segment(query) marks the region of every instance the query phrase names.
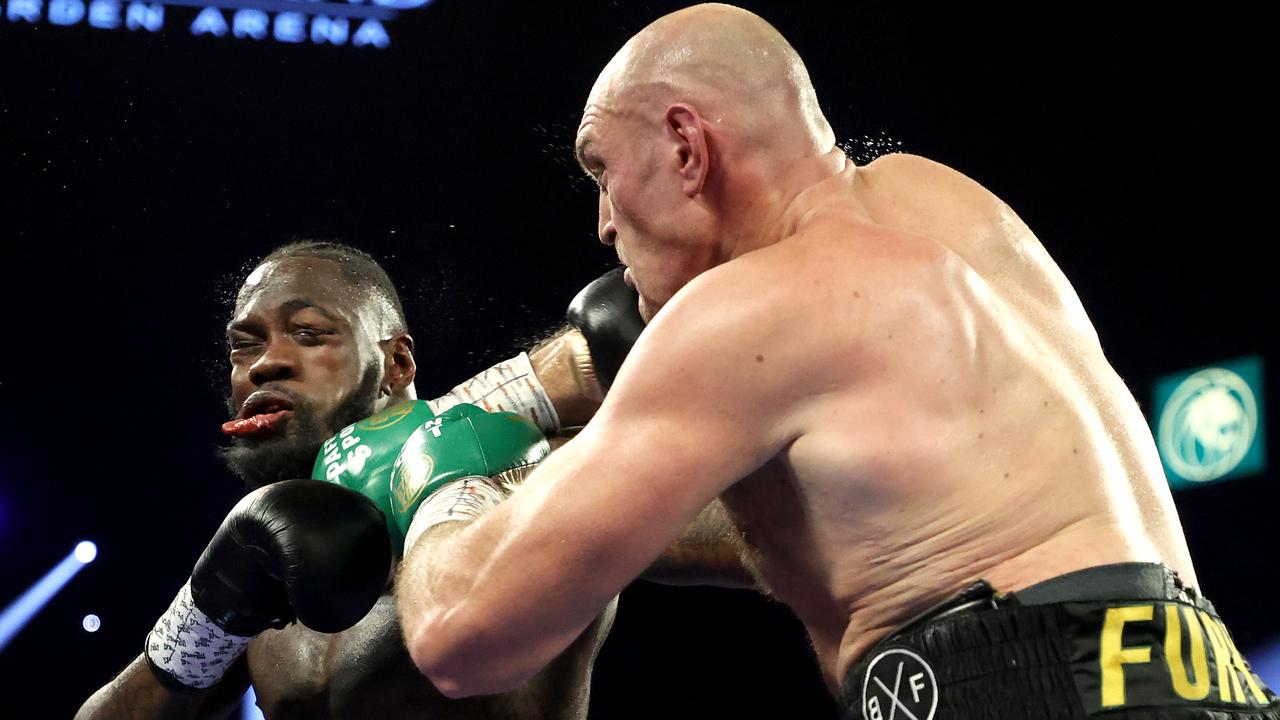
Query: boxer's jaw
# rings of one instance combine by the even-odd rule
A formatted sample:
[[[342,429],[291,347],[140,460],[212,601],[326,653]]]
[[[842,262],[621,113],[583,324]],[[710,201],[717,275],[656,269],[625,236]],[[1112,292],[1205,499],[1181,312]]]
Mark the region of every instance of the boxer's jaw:
[[[230,446],[220,449],[220,455],[231,471],[243,480],[250,490],[281,480],[310,477],[315,458],[323,442],[346,426],[375,413],[378,406],[380,373],[378,365],[370,365],[365,370],[358,385],[328,412],[317,410],[315,402],[295,392],[285,392],[292,402],[290,416],[277,432],[255,436],[232,437]],[[233,417],[239,412],[228,398],[228,405]]]
[[[646,325],[650,323],[657,311],[642,295],[638,301],[638,311],[642,320],[644,321]]]

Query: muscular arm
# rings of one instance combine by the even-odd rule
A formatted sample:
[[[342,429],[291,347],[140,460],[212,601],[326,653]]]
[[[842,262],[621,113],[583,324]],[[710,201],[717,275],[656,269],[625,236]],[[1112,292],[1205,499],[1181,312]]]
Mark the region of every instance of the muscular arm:
[[[658,557],[720,492],[766,462],[799,434],[797,409],[812,390],[812,355],[796,335],[794,315],[811,309],[791,306],[785,275],[745,258],[701,276],[661,313],[636,346],[596,417],[579,436],[546,460],[508,501],[448,540],[438,552],[408,554],[398,590],[407,645],[416,665],[450,697],[499,692],[521,682],[567,645],[612,597]]]
[[[755,588],[754,580],[742,564],[733,536],[736,532],[719,502],[715,501],[706,507],[686,530],[643,575],[644,579],[671,585],[710,585],[722,587],[750,589]],[[562,445],[595,415],[603,399],[604,391],[595,373],[586,340],[579,329],[566,325],[528,351],[530,366],[554,409],[563,430],[556,436],[548,438],[554,449]],[[538,423],[539,418],[517,402],[518,393],[490,392],[485,388],[494,380],[482,374],[487,382],[469,381],[455,388],[448,397],[434,401],[437,408],[451,404],[443,400],[465,399],[492,411],[517,412]],[[512,373],[508,371],[499,375],[506,381]]]
[[[75,720],[219,720],[232,717],[249,685],[247,666],[244,656],[240,658],[218,684],[206,691],[188,694],[173,692],[162,685],[147,665],[146,659],[139,654],[116,678],[93,694],[76,713]]]
[[[735,589],[759,589],[756,581],[742,561],[737,533],[722,503],[717,499],[706,506],[694,520],[641,576],[644,580],[674,586],[710,586]],[[570,432],[547,439],[553,452],[567,443],[576,432]]]

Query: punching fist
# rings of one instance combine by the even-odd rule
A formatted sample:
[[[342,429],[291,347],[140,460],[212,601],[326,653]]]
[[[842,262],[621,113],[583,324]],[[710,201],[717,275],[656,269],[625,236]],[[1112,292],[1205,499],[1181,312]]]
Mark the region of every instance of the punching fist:
[[[586,341],[595,375],[605,391],[611,385],[623,361],[645,326],[638,309],[638,292],[623,281],[623,268],[617,268],[606,273],[582,289],[570,304],[566,316],[569,324],[578,329]]]

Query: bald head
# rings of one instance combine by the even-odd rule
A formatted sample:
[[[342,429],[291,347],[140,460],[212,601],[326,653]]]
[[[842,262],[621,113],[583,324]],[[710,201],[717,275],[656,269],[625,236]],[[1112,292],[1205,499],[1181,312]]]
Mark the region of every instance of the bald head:
[[[828,152],[834,145],[834,135],[819,106],[808,72],[797,52],[775,28],[753,13],[724,4],[704,4],[681,10],[658,19],[628,41],[603,70],[589,96],[588,105],[607,113],[661,112],[674,103],[689,103],[708,121],[755,142],[792,153],[817,154]]]
[[[821,111],[807,71],[798,54],[776,30],[758,16],[731,6],[707,3],[661,17],[627,42],[602,71],[585,106],[575,148],[580,164],[599,183],[599,238],[614,247],[639,295],[641,316],[650,318],[695,276],[732,258],[780,239],[769,233],[789,202],[807,187],[843,170],[845,160]]]

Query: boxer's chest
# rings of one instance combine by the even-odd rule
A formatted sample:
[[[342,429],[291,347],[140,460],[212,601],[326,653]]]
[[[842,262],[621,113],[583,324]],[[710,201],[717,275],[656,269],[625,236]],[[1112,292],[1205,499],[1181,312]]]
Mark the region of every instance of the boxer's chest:
[[[268,718],[284,718],[298,716],[328,717],[328,656],[331,643],[327,637],[297,624],[278,631],[268,631],[257,638],[248,648],[247,655],[252,683],[258,704]]]
[[[296,624],[280,631],[268,631],[254,641],[248,651],[249,670],[259,706],[268,720],[367,720],[372,717],[381,720],[506,720],[513,717],[534,720],[581,720],[586,716],[590,668],[600,645],[612,624],[616,598],[582,636],[524,688],[505,695],[450,700],[442,695],[416,670],[404,645],[393,597],[385,595],[355,627],[338,634],[321,634]]]
[[[443,698],[416,672],[403,646],[396,617],[395,604],[391,597],[385,595],[356,626],[342,633],[322,634],[296,623],[280,631],[268,631],[253,642],[248,651],[249,672],[259,704],[268,720],[287,720],[291,718],[343,718],[368,717],[367,712],[376,710],[376,716],[390,718],[420,715],[425,707],[441,702]]]

